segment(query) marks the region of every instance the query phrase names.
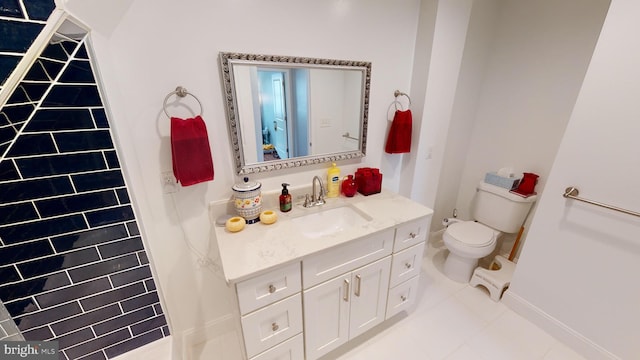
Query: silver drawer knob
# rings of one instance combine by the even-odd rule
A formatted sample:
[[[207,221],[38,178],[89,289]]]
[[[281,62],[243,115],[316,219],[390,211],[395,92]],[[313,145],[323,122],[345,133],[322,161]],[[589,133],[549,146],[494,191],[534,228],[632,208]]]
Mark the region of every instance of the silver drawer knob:
[[[273,324],[272,322],[272,331],[277,331],[279,328],[278,324],[274,322]]]
[[[402,303],[403,301],[404,303],[407,299],[406,296],[401,296]]]
[[[276,287],[274,285],[270,284],[268,288],[269,292],[270,293],[274,293],[276,291]]]
[[[410,263],[405,263],[405,267],[408,269],[410,269],[412,266],[412,264]]]
[[[412,232],[408,235],[412,238],[416,238],[417,234],[416,234]]]

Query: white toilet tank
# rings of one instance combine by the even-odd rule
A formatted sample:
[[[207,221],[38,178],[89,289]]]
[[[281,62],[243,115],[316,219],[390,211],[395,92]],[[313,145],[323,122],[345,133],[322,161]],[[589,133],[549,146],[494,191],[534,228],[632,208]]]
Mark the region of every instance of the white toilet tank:
[[[481,182],[477,189],[476,197],[472,212],[473,219],[494,229],[507,233],[514,233],[518,232],[537,196],[533,195],[526,198],[510,192],[508,189]]]

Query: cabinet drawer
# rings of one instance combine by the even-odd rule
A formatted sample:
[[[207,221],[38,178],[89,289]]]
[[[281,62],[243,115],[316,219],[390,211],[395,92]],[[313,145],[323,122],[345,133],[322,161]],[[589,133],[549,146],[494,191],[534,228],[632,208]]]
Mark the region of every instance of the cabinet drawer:
[[[236,284],[240,313],[244,315],[252,311],[276,301],[280,300],[301,290],[301,280],[300,263],[297,262],[290,265],[269,272]]]
[[[311,256],[303,260],[302,268],[303,276],[303,285],[305,289],[352,270],[356,268],[372,262],[390,254],[393,247],[394,229],[390,228],[362,239],[353,241],[341,246],[331,249],[320,254]]]
[[[398,226],[395,236],[395,239],[393,251],[396,252],[417,244],[426,241],[429,233],[431,216],[427,216]]]
[[[419,276],[416,276],[389,290],[386,313],[386,320],[398,313],[411,307],[415,302],[419,284]]]
[[[393,287],[419,274],[421,267],[425,245],[425,241],[409,248],[394,254],[392,263],[390,283],[389,287]]]
[[[293,336],[302,332],[302,315],[301,296],[299,293],[295,295],[280,301],[242,317],[241,321],[247,355],[250,358],[288,339]]]
[[[304,360],[304,354],[303,335],[299,334],[292,338],[250,359],[251,360]]]

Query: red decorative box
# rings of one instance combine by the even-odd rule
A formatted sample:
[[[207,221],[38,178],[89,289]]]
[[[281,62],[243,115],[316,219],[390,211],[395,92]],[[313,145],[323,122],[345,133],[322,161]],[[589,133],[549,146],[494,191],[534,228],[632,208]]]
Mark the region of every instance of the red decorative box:
[[[358,168],[355,174],[355,179],[357,184],[358,192],[364,195],[369,195],[381,192],[382,177],[382,173],[376,168]]]

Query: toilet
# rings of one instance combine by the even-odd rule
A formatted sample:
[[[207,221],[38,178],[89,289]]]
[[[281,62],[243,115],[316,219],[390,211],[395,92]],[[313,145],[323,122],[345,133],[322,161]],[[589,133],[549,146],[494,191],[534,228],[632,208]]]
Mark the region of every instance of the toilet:
[[[512,193],[508,189],[481,182],[478,186],[474,205],[472,209],[473,220],[466,221],[455,218],[447,218],[442,222],[448,226],[443,235],[444,243],[449,252],[444,264],[444,272],[446,276],[455,281],[463,283],[468,283],[480,259],[492,253],[496,247],[498,239],[503,233],[514,233],[518,232],[537,196],[533,195],[526,197]]]

